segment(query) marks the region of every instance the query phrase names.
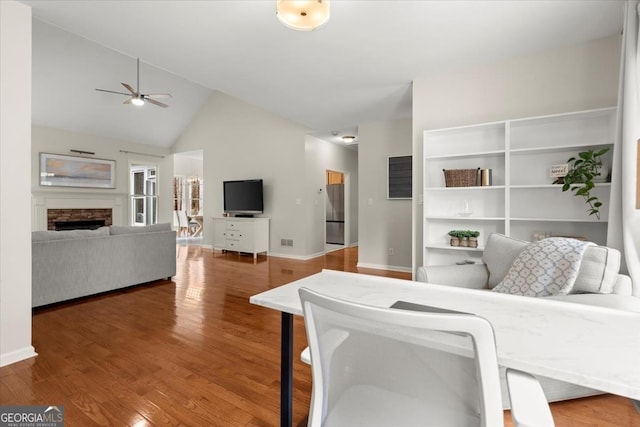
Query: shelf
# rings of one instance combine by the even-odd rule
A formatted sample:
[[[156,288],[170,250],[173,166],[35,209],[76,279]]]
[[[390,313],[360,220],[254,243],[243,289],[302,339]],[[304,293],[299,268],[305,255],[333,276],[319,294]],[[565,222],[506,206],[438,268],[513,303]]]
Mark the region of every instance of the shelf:
[[[513,189],[562,189],[562,184],[545,184],[541,185],[511,185],[510,188]],[[610,187],[612,183],[595,183],[595,187]],[[572,184],[572,186],[582,186],[585,184]]]
[[[484,217],[462,216],[425,216],[425,220],[446,221],[503,221],[506,219],[503,217]]]
[[[426,156],[423,158],[427,161],[431,160],[454,159],[466,158],[479,157],[495,157],[504,156],[506,152],[505,150],[495,150],[491,151],[485,151],[469,153],[459,154],[440,155]]]
[[[598,117],[606,117],[616,112],[616,107],[606,107],[594,109],[574,112],[538,116],[518,119],[508,120],[512,126],[525,125],[529,125],[540,126],[548,123],[561,122],[576,119],[592,119]]]
[[[475,247],[477,248],[458,246],[452,246],[448,244],[430,243],[425,244],[425,248],[434,249],[448,250],[459,251],[469,251],[482,252],[484,249],[484,247]]]
[[[506,189],[504,185],[496,185],[494,186],[481,186],[459,187],[427,187],[423,190],[428,191],[453,191],[451,192],[460,191],[466,191],[468,190],[477,191],[502,190]]]
[[[605,143],[583,144],[579,144],[563,145],[548,147],[524,148],[515,148],[510,150],[511,155],[516,155],[523,154],[523,155],[539,153],[545,153],[562,152],[572,150],[581,150],[588,147],[606,147],[614,145],[612,142],[603,142]]]
[[[597,218],[589,219],[564,218],[544,218],[522,217],[512,218],[509,220],[516,222],[524,221],[529,222],[560,222],[583,223],[599,223],[606,224],[609,222],[606,220],[598,220]]]

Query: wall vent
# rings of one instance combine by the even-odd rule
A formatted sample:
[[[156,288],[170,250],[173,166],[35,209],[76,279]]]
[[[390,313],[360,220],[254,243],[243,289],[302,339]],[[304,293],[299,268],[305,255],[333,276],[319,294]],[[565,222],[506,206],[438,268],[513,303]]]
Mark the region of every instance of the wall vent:
[[[291,239],[281,239],[281,246],[286,247],[293,247],[293,240]]]

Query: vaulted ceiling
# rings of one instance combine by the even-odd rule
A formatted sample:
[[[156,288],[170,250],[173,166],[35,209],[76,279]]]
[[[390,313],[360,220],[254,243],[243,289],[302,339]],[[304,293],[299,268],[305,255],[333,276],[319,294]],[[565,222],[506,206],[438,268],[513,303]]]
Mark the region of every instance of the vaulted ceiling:
[[[39,1],[23,0],[33,8],[34,22],[33,59],[33,120],[35,124],[113,137],[130,141],[167,147],[172,145],[213,90],[219,90],[316,130],[320,136],[331,137],[331,131],[352,132],[360,123],[411,116],[411,85],[413,78],[613,35],[622,29],[622,2],[613,0],[569,1],[464,1],[332,0],[330,23],[315,32],[299,32],[284,27],[275,17],[275,0],[155,1],[142,0],[118,1]],[[94,91],[95,87],[122,92],[121,81],[136,86],[136,57],[141,58],[140,81],[142,92],[171,92],[167,110],[148,104],[140,108],[122,104],[123,96]]]

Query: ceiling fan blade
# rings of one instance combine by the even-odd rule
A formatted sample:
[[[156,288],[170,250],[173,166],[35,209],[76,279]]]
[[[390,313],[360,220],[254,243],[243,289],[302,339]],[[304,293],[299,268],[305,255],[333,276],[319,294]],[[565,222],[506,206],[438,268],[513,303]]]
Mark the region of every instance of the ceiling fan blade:
[[[100,89],[97,88],[94,90],[98,91],[117,94],[128,96],[132,95],[131,94],[120,92],[108,90]]]
[[[146,102],[147,101],[155,105],[159,106],[163,108],[167,108],[168,106],[168,105],[150,98],[146,98]]]
[[[172,95],[168,93],[154,93],[152,94],[145,94],[144,97],[159,99],[172,98]]]
[[[129,84],[125,83],[121,83],[123,86],[131,92],[131,95],[137,95],[137,93]]]
[[[122,103],[124,104],[131,104],[133,99],[134,98],[129,97],[131,98],[129,98]]]

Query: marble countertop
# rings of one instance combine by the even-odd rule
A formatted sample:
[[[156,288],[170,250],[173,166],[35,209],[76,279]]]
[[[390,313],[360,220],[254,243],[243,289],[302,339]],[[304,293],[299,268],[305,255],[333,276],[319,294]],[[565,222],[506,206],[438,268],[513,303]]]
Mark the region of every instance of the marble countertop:
[[[487,291],[452,287],[352,273],[325,270],[320,273],[250,297],[250,303],[297,315],[303,315],[297,289],[303,286],[334,297],[379,307],[388,307],[399,300],[477,314],[491,321],[495,331],[498,357],[500,365],[640,400],[640,313],[546,299],[516,296]]]

